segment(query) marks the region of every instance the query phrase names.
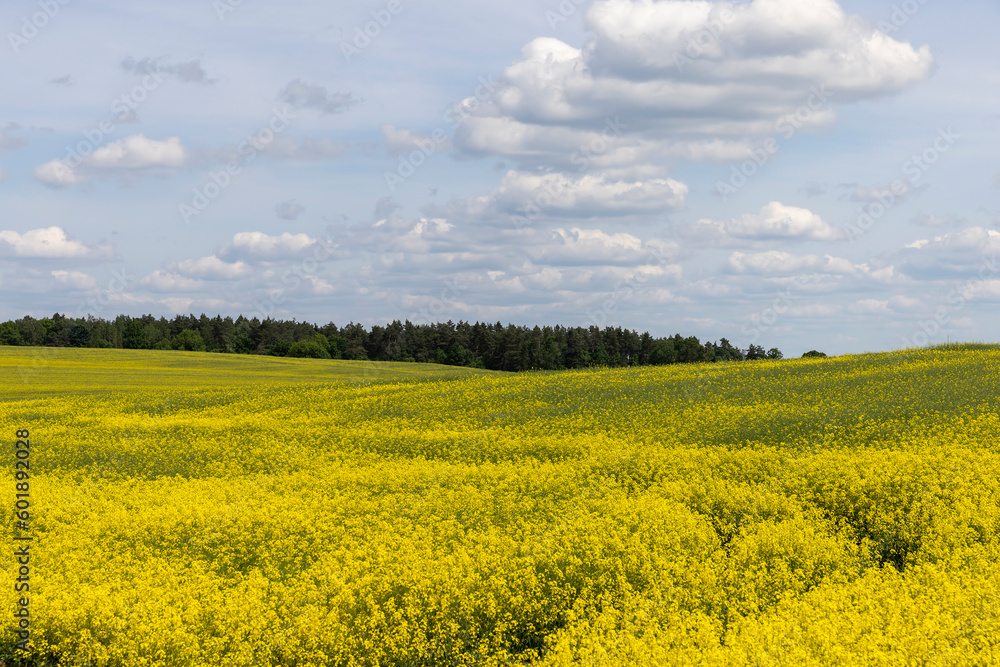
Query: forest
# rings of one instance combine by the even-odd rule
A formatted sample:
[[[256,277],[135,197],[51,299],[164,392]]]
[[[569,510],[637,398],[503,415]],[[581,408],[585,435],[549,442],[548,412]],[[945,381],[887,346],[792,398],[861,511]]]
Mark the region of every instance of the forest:
[[[505,371],[554,370],[597,366],[616,367],[783,358],[780,350],[752,344],[746,349],[735,347],[724,337],[718,342],[700,342],[697,337],[676,335],[662,338],[618,327],[520,326],[461,321],[457,323],[414,324],[408,321],[368,327],[353,322],[341,327],[331,323],[321,326],[305,322],[238,317],[179,315],[170,320],[147,315],[135,318],[121,314],[112,320],[91,317],[71,318],[55,313],[51,318],[37,319],[28,316],[0,324],[0,345],[173,350],[335,359],[434,363]]]

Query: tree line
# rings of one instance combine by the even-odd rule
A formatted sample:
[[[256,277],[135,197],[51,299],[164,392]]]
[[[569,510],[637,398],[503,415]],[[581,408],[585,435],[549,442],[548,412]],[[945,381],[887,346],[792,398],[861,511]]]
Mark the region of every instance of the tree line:
[[[332,323],[320,326],[305,322],[265,319],[176,315],[172,320],[150,315],[134,318],[121,314],[111,321],[98,318],[71,318],[58,314],[42,320],[29,317],[0,323],[0,345],[175,350],[333,359],[440,363],[505,371],[552,370],[600,366],[629,366],[783,358],[780,350],[751,344],[746,350],[734,346],[727,340],[701,343],[697,337],[676,335],[663,338],[618,327],[517,326],[464,321],[417,325],[408,321],[367,327],[352,322],[341,328]]]

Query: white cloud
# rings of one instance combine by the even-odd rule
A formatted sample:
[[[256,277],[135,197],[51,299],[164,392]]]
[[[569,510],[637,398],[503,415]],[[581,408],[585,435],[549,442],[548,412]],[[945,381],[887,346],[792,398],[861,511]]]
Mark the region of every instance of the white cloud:
[[[539,216],[552,217],[583,217],[624,215],[683,209],[688,191],[687,186],[672,179],[651,177],[638,179],[610,172],[599,174],[570,175],[563,173],[536,174],[509,170],[497,189],[486,198],[479,198],[475,203],[480,209],[535,218]]]
[[[80,183],[83,179],[80,178],[75,170],[68,166],[64,160],[54,160],[38,166],[34,169],[34,175],[36,179],[48,185],[58,187],[64,187]]]
[[[35,167],[34,174],[36,179],[50,186],[62,187],[84,182],[102,173],[122,173],[127,171],[151,169],[174,169],[182,167],[189,155],[177,136],[164,140],[154,140],[141,135],[134,135],[110,143],[95,150],[88,156],[82,158],[77,165],[72,165],[65,159],[54,160]]]
[[[920,247],[928,250],[971,250],[983,252],[1000,250],[1000,231],[979,227],[973,227],[935,237],[929,240],[923,240]]]
[[[554,38],[537,38],[525,46],[520,59],[506,69],[490,103],[480,105],[455,133],[459,146],[467,151],[507,156],[525,163],[564,167],[569,157],[592,154],[602,166],[643,161],[655,163],[670,155],[696,161],[745,157],[751,141],[791,130],[829,127],[835,117],[827,102],[841,103],[897,93],[928,77],[933,61],[928,47],[917,49],[866,27],[860,19],[846,15],[834,0],[758,0],[746,5],[680,0],[597,0],[585,14],[585,24],[591,35],[580,50]],[[684,59],[710,23],[721,27],[692,58]],[[619,118],[626,127],[619,132],[605,132],[606,121]],[[605,143],[592,144],[603,131]]]
[[[696,222],[695,233],[708,233],[720,238],[764,240],[785,239],[812,240],[834,240],[840,238],[841,234],[824,221],[820,216],[806,209],[785,205],[779,202],[771,202],[763,207],[758,214],[746,214],[738,218],[725,221],[702,219]]]
[[[179,167],[183,165],[186,157],[186,152],[177,136],[162,141],[150,139],[142,135],[134,135],[129,137],[113,142],[95,150],[91,156],[85,161],[88,166],[99,169],[138,169],[150,167]]]
[[[895,277],[894,267],[890,266],[874,269],[868,263],[854,264],[850,260],[829,255],[794,255],[787,252],[774,250],[760,253],[733,252],[728,259],[728,268],[738,274],[755,274],[765,276],[772,276],[786,274],[821,274],[832,276],[867,278],[881,282],[892,281]]]
[[[194,260],[185,260],[174,264],[167,268],[182,276],[211,280],[230,280],[244,277],[250,274],[250,267],[240,260],[234,263],[228,263],[214,255]]]
[[[170,297],[159,300],[159,303],[167,307],[172,312],[176,314],[184,314],[189,312],[192,305],[195,301],[194,299],[181,297]]]
[[[729,257],[728,262],[730,268],[737,273],[749,273],[768,274],[796,272],[805,269],[818,269],[825,264],[824,258],[814,255],[797,256],[783,251],[770,251],[762,253],[748,254],[734,251]]]
[[[889,301],[891,307],[895,310],[913,310],[922,308],[926,305],[923,300],[910,297],[903,295],[894,295]]]
[[[959,288],[958,295],[967,300],[990,300],[1000,298],[1000,280],[996,279],[990,280],[975,280]]]
[[[242,232],[236,234],[220,253],[224,257],[236,257],[260,259],[276,259],[300,256],[304,251],[314,246],[318,242],[304,233],[296,234],[285,232],[278,236],[271,236],[261,232]]]
[[[62,284],[74,289],[83,290],[92,289],[97,287],[97,282],[94,277],[82,272],[76,271],[54,270],[50,272],[54,278]]]
[[[70,240],[63,229],[55,226],[27,231],[23,234],[7,230],[0,230],[0,256],[13,256],[21,258],[37,258],[106,259],[113,256],[112,248],[106,246],[90,247],[79,241]]]
[[[199,291],[205,288],[205,283],[200,280],[190,278],[179,275],[175,273],[157,270],[143,278],[139,283],[152,291],[161,292],[182,292]]]
[[[930,238],[920,239],[908,244],[895,254],[902,270],[906,275],[923,280],[931,280],[976,275],[981,269],[991,272],[995,270],[991,268],[1000,252],[1000,231],[979,227],[970,227]]]
[[[678,250],[676,245],[666,244],[658,246],[646,244],[638,237],[625,233],[610,234],[598,229],[581,229],[575,227],[569,230],[557,229],[547,234],[548,238],[535,238],[524,250],[533,263],[560,266],[625,266],[647,275],[669,275],[679,277],[680,267],[667,262]]]
[[[854,313],[865,314],[884,315],[889,313],[889,300],[866,299],[855,302],[850,308]]]

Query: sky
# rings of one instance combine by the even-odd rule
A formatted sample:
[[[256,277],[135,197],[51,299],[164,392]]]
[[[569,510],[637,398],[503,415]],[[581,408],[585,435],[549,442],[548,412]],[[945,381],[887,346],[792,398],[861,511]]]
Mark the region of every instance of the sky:
[[[338,1],[184,0],[159,4],[117,0],[7,0],[0,13],[0,321],[23,317],[209,314],[337,323],[484,321],[526,325],[609,326],[779,348],[792,357],[814,348],[832,354],[890,350],[955,340],[992,341],[1000,339],[1000,67],[1000,4],[985,0],[756,0],[736,3],[677,0]]]

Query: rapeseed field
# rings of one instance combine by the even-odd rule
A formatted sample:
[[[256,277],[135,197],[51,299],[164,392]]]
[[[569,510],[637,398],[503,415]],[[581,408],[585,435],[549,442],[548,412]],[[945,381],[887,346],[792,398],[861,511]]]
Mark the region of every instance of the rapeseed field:
[[[436,366],[243,357],[190,353],[0,347],[0,422],[9,457],[6,495],[14,505],[14,432],[31,430],[31,652],[36,664],[103,666],[480,665],[1000,665],[1000,349],[972,346],[813,360],[772,361],[510,375]],[[12,546],[3,561],[4,617],[0,656],[12,665],[18,567]],[[11,511],[4,526],[7,546],[23,531]]]

